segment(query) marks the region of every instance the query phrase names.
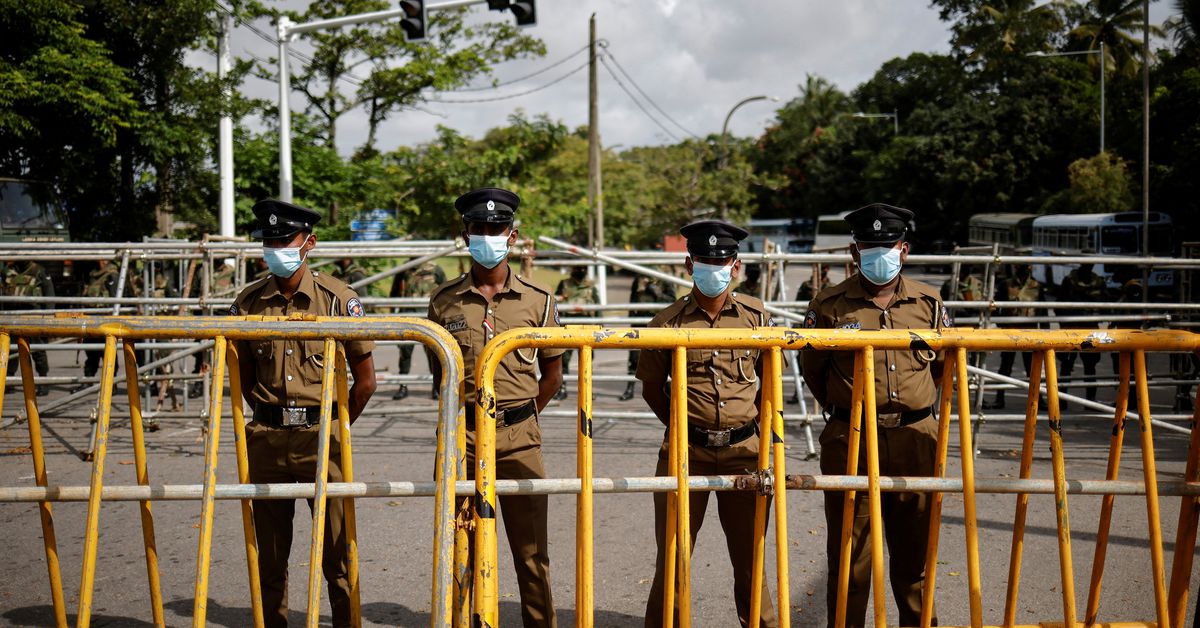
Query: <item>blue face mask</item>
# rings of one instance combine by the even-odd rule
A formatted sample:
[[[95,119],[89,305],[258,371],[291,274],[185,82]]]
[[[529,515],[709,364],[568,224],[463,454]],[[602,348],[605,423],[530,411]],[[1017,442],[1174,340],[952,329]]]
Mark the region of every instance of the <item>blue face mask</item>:
[[[721,295],[729,287],[732,277],[733,264],[721,266],[697,262],[693,262],[693,278],[695,286],[705,295],[711,298]]]
[[[301,247],[285,248],[278,248],[264,247],[263,256],[271,273],[276,276],[283,278],[289,278],[298,270],[303,262],[303,258],[301,254]]]
[[[901,269],[901,249],[889,247],[875,247],[859,251],[859,268],[864,278],[874,285],[883,286],[891,282],[899,273]]]
[[[508,235],[491,236],[479,235],[470,235],[469,240],[469,252],[474,260],[486,268],[491,269],[495,267],[508,256]]]

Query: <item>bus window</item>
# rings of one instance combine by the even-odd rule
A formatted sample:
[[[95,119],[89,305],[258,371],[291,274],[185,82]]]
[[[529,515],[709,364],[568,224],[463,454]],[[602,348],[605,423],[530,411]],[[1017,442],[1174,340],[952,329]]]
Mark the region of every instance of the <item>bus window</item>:
[[[1174,253],[1173,240],[1173,229],[1165,225],[1152,225],[1150,228],[1150,254],[1157,255],[1170,256]]]
[[[1138,231],[1137,227],[1129,226],[1106,226],[1102,228],[1100,253],[1105,254],[1135,254],[1139,252]]]

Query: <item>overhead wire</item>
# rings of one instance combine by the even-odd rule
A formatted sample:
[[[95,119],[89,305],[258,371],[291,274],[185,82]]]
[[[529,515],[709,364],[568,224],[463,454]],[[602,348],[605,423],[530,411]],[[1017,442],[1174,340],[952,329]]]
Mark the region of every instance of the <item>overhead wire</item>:
[[[433,97],[425,98],[429,102],[444,104],[472,104],[492,102],[507,100],[522,97],[548,88],[559,83],[569,77],[577,73],[588,66],[588,61],[585,62],[563,75],[549,82],[522,92],[492,97],[465,99],[444,99]]]
[[[677,121],[653,100],[637,83],[633,78],[623,67],[608,47],[606,41],[602,46],[606,55],[615,64],[618,69],[644,98],[648,102],[669,121],[685,133],[699,140],[700,136],[685,127]]]
[[[585,51],[590,47],[586,45],[557,61],[549,65],[528,74],[487,86],[467,87],[451,90],[442,91],[437,93],[451,93],[470,92],[487,91],[514,84],[542,74],[551,70],[561,65]]]
[[[681,140],[674,133],[654,116],[650,112],[624,84],[605,59],[606,55],[597,55],[602,64],[620,88],[627,94],[637,107],[669,137],[678,143]]]

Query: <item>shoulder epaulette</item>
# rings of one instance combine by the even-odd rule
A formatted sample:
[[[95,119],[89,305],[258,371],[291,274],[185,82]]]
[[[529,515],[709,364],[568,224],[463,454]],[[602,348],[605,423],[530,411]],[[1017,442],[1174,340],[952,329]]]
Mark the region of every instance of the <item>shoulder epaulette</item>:
[[[531,279],[522,278],[519,274],[515,274],[513,279],[520,281],[524,284],[548,296],[552,296],[553,292],[547,287]]]
[[[464,273],[453,279],[451,279],[437,286],[430,294],[430,299],[437,297],[442,292],[458,285],[468,278],[468,273]]]

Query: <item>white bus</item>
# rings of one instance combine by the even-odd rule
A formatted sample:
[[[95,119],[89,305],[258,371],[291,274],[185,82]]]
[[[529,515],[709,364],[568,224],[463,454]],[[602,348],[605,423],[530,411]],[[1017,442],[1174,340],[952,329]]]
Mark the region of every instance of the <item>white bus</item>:
[[[968,224],[968,237],[970,246],[991,246],[998,243],[1001,254],[1028,254],[1031,250],[1033,239],[1033,222],[1037,215],[1026,213],[979,213],[970,217]]]
[[[1060,214],[1040,216],[1032,221],[1033,238],[1032,254],[1072,256],[1087,255],[1122,256],[1136,257],[1142,255],[1142,227],[1143,217],[1140,212],[1097,214]],[[1149,216],[1149,255],[1154,256],[1171,256],[1175,248],[1171,216],[1152,211]],[[1148,289],[1170,289],[1174,284],[1174,274],[1172,270],[1151,269]],[[1055,286],[1072,270],[1070,266],[1054,265],[1050,278]],[[1112,288],[1118,288],[1110,270],[1106,271],[1103,264],[1096,264],[1093,271],[1107,278]],[[1046,281],[1045,267],[1039,266],[1035,272],[1039,281]]]
[[[849,211],[845,211],[837,214],[822,215],[817,218],[813,245],[811,250],[821,252],[847,248],[853,240],[850,225],[844,220]]]

